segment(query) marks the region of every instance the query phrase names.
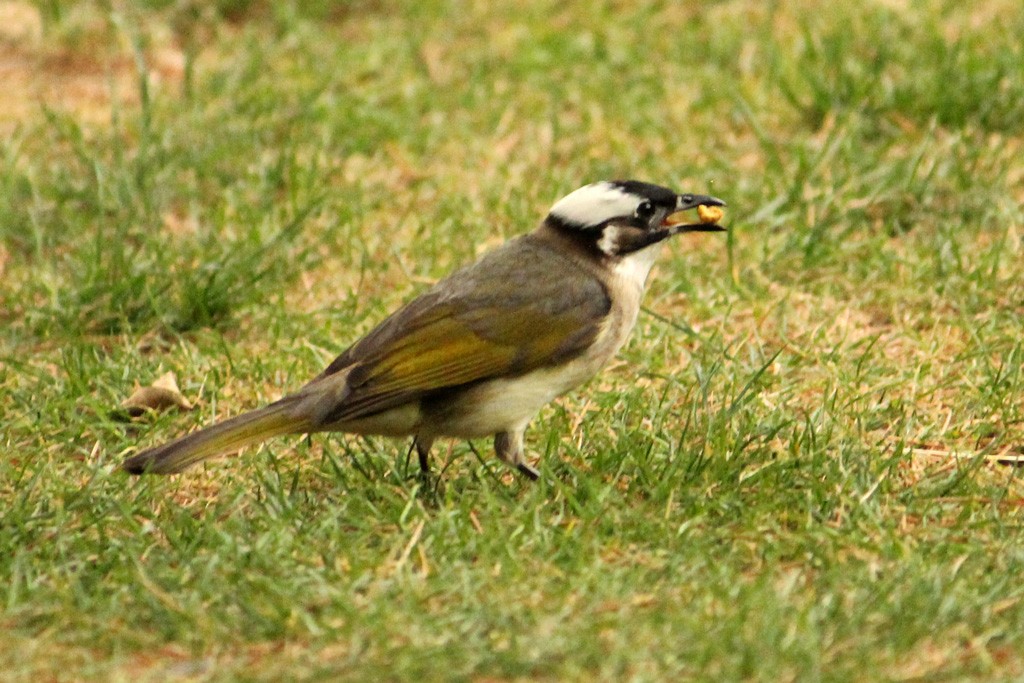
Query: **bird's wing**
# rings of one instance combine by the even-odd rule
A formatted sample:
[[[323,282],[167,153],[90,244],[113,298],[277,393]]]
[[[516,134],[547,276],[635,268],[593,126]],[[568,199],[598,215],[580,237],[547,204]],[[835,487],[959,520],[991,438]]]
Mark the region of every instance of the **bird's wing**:
[[[315,391],[318,384],[330,385],[329,377],[344,372],[344,386],[323,394],[329,405],[319,405],[317,411],[323,425],[366,417],[434,393],[492,377],[515,375],[570,359],[593,343],[611,306],[603,284],[566,257],[526,236],[504,246],[476,264],[458,272],[397,311],[339,357],[306,389]]]

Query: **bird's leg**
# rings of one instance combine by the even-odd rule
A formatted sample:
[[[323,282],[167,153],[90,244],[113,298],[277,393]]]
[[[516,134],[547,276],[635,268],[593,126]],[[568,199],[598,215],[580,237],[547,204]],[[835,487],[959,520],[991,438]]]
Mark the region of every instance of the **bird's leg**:
[[[413,451],[416,447],[416,442],[415,437],[410,444],[406,454],[405,465],[405,471],[408,472],[409,466],[411,460],[411,456]]]
[[[413,443],[417,452],[421,473],[425,475],[430,473],[429,453],[432,447],[433,439],[422,439],[416,436]]]
[[[513,432],[502,432],[495,435],[494,442],[495,451],[498,457],[505,462],[516,467],[520,473],[532,480],[538,480],[540,475],[538,470],[526,463],[524,456],[523,437],[525,426]]]

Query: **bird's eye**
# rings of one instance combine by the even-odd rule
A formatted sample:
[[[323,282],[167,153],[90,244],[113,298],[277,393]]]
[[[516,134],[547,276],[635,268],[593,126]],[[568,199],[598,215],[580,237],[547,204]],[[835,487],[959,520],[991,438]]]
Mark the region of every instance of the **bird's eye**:
[[[654,208],[650,201],[641,202],[636,209],[635,214],[638,218],[645,220],[649,219],[654,214]]]
[[[692,195],[687,194],[682,196],[681,199],[683,203],[688,204],[692,203],[694,199]]]

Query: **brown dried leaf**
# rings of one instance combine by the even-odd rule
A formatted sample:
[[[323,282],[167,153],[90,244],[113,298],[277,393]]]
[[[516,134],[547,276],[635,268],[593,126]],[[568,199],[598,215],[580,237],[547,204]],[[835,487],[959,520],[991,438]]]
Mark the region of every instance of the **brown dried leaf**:
[[[159,412],[175,407],[181,410],[191,410],[193,406],[181,393],[173,373],[168,371],[149,386],[137,387],[131,396],[121,403],[121,407],[125,409],[131,417],[137,417],[150,410]]]

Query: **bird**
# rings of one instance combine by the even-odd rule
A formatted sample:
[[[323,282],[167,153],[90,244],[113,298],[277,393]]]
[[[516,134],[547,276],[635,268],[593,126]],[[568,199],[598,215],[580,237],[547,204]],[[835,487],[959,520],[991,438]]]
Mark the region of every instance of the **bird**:
[[[411,438],[423,475],[430,474],[430,449],[437,438],[470,439],[492,437],[497,457],[533,481],[540,472],[525,459],[524,432],[541,407],[590,379],[618,352],[635,326],[649,274],[664,240],[683,233],[726,231],[718,222],[726,202],[708,195],[678,193],[666,187],[635,180],[604,180],[584,185],[555,202],[536,229],[512,239],[440,281],[399,308],[333,360],[324,371],[296,391],[261,408],[225,420],[127,458],[121,465],[130,474],[172,474],[211,457],[229,453],[280,435],[332,432]],[[701,213],[699,222],[686,222],[686,213],[695,208]]]

